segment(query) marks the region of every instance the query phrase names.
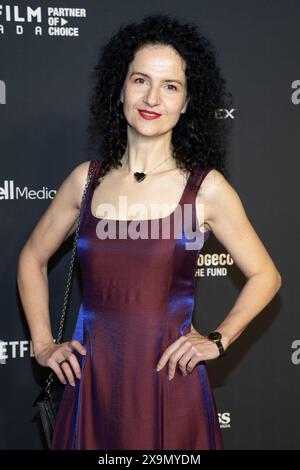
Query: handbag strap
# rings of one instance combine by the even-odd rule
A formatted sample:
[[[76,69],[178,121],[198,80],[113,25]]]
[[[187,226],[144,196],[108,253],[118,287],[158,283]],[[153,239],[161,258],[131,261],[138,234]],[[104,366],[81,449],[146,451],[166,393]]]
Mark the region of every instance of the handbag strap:
[[[67,280],[62,310],[59,325],[58,333],[57,338],[53,341],[57,344],[61,343],[62,336],[66,313],[72,277],[77,248],[77,243],[80,226],[81,218],[82,218],[83,206],[86,195],[87,190],[89,186],[92,176],[97,165],[97,160],[92,160],[89,169],[85,186],[82,197],[79,214],[76,223],[76,227],[71,258]],[[45,392],[50,395],[50,386],[53,381],[54,373],[53,369],[46,380]]]
[[[81,202],[80,211],[77,220],[73,246],[70,264],[65,293],[64,298],[62,311],[59,326],[57,338],[55,340],[56,345],[61,342],[64,324],[67,306],[72,278],[72,276],[76,254],[77,248],[77,243],[80,225],[81,217],[83,209],[83,205],[88,187],[93,173],[97,163],[94,159],[91,163],[88,174]]]

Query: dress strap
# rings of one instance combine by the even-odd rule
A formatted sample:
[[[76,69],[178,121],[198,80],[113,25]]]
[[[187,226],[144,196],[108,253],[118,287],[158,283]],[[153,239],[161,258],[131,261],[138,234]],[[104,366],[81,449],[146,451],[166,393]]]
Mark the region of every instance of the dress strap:
[[[93,190],[96,189],[96,185],[99,175],[102,165],[102,160],[98,160],[100,159],[96,160],[96,166],[93,179],[93,187],[92,185]]]
[[[206,168],[200,167],[198,168],[193,172],[192,177],[190,182],[190,186],[194,188],[198,192],[202,182],[210,170],[211,170],[215,167],[210,166]]]
[[[210,166],[205,168],[199,167],[193,171],[188,179],[187,186],[185,192],[184,190],[183,204],[191,205],[192,209],[192,227],[194,232],[199,229],[197,218],[196,209],[196,202],[197,194],[205,177],[214,167]]]
[[[91,203],[92,197],[94,190],[95,183],[100,170],[101,164],[100,160],[91,160],[89,166],[88,171],[87,178],[90,177],[90,179],[89,183],[87,187],[85,198],[83,202],[82,212],[81,219],[81,224],[84,224],[90,212],[91,208]]]

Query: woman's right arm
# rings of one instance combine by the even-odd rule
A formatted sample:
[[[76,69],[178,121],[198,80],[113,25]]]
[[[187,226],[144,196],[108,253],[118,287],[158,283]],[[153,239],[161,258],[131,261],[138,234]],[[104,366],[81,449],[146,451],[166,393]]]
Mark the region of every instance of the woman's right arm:
[[[56,351],[51,328],[49,309],[49,297],[47,267],[49,259],[61,245],[76,229],[76,222],[80,208],[81,200],[87,177],[90,161],[87,161],[76,166],[63,182],[56,193],[51,203],[38,222],[19,254],[17,276],[17,282],[23,308],[30,331],[35,357],[42,351]],[[60,378],[64,378],[52,357],[51,364],[48,360],[51,355],[43,354],[44,358],[39,361],[44,366],[55,366],[55,371]],[[79,352],[83,352],[85,348],[75,339],[72,344]],[[78,370],[76,357],[72,354],[71,363]],[[65,351],[56,352],[62,360],[67,354],[60,354]],[[69,370],[64,368],[68,374],[70,378]]]

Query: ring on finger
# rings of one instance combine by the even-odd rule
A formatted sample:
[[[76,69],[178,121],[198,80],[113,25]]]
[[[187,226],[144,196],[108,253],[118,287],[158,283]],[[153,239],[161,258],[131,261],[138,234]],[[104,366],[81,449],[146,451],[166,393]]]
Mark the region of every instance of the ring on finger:
[[[61,360],[63,361],[58,362],[59,366],[61,367],[64,362],[67,362],[68,364],[68,360],[66,359]]]

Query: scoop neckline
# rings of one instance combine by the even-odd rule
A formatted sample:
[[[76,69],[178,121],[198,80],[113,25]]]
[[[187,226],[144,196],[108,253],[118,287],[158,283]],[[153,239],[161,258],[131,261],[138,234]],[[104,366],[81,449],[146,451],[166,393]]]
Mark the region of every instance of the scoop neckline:
[[[92,190],[91,195],[89,199],[89,212],[92,217],[96,220],[101,221],[113,222],[117,223],[124,222],[122,223],[139,222],[144,222],[159,221],[167,219],[173,216],[178,209],[182,204],[182,201],[185,195],[188,186],[192,177],[192,172],[190,172],[180,198],[174,210],[169,214],[165,216],[159,218],[143,219],[113,219],[103,218],[95,216],[92,212],[92,205],[94,192]],[[98,175],[98,171],[99,167],[97,170]],[[99,164],[101,165],[101,161]]]

